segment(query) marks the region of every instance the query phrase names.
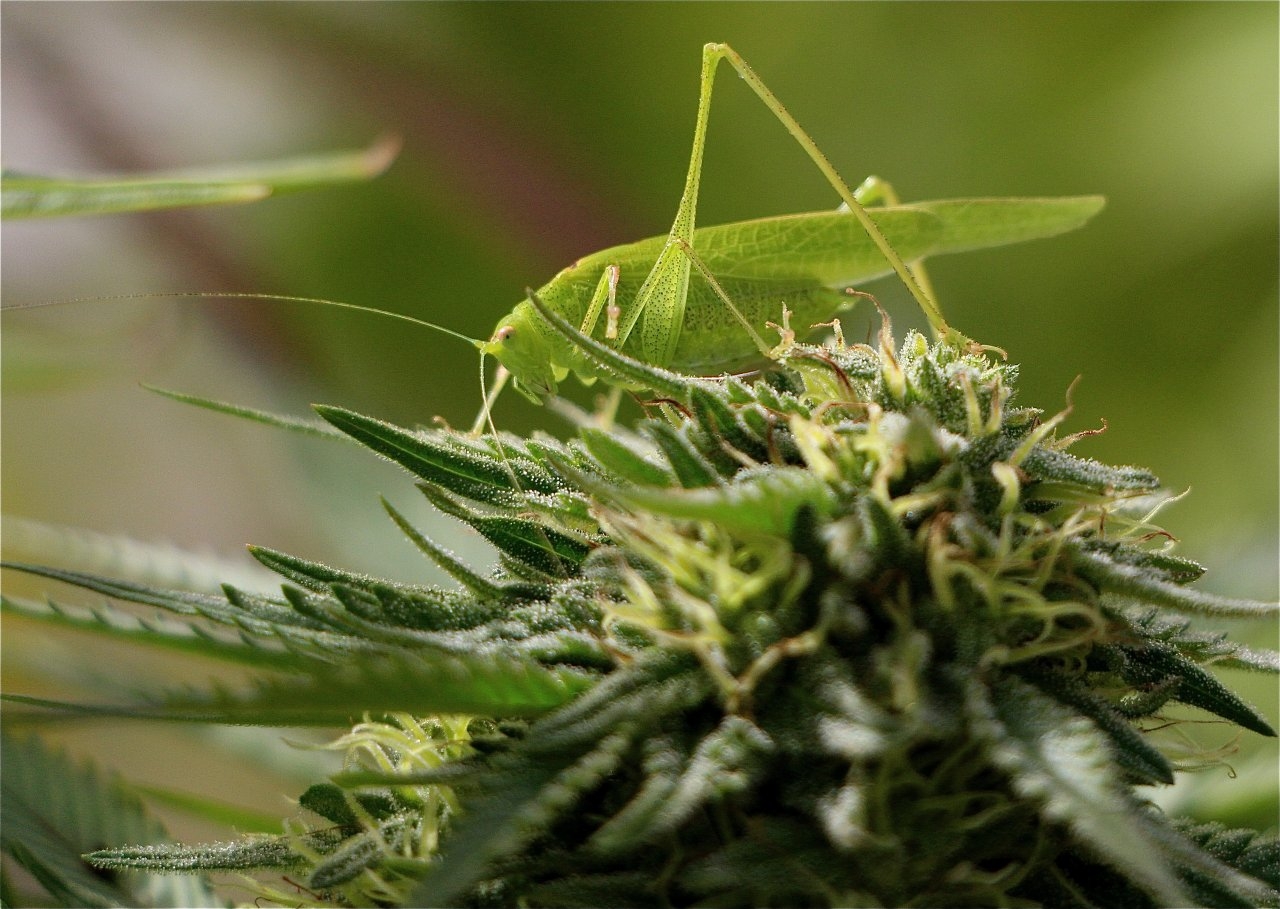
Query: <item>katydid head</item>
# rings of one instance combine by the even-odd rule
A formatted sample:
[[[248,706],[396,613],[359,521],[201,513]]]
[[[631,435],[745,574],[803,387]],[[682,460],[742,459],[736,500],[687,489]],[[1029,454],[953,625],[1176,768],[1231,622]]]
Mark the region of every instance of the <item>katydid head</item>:
[[[535,403],[541,404],[544,398],[555,394],[557,390],[556,371],[550,360],[545,324],[528,302],[522,302],[500,321],[490,340],[480,346],[482,353],[494,356],[511,374],[515,388]]]

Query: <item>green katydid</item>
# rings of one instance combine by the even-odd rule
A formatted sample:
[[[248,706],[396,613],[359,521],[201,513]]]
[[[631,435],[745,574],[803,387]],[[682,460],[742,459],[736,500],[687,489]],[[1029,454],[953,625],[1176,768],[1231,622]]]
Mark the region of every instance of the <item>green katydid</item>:
[[[669,234],[606,249],[576,261],[536,292],[539,302],[589,334],[646,363],[705,376],[759,366],[770,353],[758,333],[787,306],[801,325],[828,322],[859,295],[851,285],[895,271],[921,306],[938,336],[966,340],[946,324],[917,265],[914,271],[905,264],[933,255],[1050,236],[1079,226],[1103,206],[1099,196],[1023,199],[964,199],[901,205],[889,185],[872,177],[853,192],[806,133],[735,50],[724,44],[707,44],[703,50],[700,95],[690,163],[675,219]],[[720,59],[726,59],[805,150],[843,201],[839,210],[768,218],[695,229],[696,206],[714,76]],[[552,328],[529,301],[523,301],[499,323],[490,340],[477,346],[500,361],[499,388],[509,372],[516,388],[536,402],[552,393],[571,370],[588,384],[600,376],[572,342]]]

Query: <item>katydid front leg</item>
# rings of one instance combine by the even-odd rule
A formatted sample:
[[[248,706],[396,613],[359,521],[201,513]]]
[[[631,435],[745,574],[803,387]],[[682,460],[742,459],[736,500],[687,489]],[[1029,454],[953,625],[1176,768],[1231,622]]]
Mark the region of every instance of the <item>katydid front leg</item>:
[[[715,61],[722,57],[728,61],[762,101],[797,141],[860,223],[922,308],[936,335],[954,342],[965,343],[966,339],[948,326],[931,294],[924,288],[903,260],[893,248],[852,191],[816,144],[739,54],[726,44],[709,44],[704,47],[704,70],[709,56]],[[886,187],[882,180],[872,186]]]
[[[896,191],[890,183],[875,175],[870,175],[853,191],[854,198],[864,207],[886,206],[900,204],[900,200]],[[848,205],[842,202],[840,208],[849,211]]]
[[[609,265],[605,269],[589,302],[587,310],[579,329],[584,335],[591,335],[603,309],[606,313],[606,327],[605,338],[611,340],[617,338],[619,311],[617,304],[617,288],[621,269],[616,265]]]
[[[678,244],[691,245],[696,217],[696,210],[707,127],[717,58],[704,50],[701,72],[699,102],[691,155],[683,191],[669,237],[632,303],[622,315],[618,324],[618,344],[624,343],[642,315],[641,350],[647,361],[664,367],[672,361],[682,326],[687,298],[691,263]]]

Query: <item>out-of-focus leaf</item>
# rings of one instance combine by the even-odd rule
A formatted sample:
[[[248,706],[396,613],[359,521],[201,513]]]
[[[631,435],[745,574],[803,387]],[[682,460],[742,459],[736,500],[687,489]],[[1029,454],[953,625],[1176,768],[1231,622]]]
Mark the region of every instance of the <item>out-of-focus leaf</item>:
[[[384,137],[364,150],[313,155],[267,162],[129,176],[81,177],[54,177],[5,171],[0,179],[0,213],[7,219],[101,214],[256,201],[271,195],[375,177],[388,167],[398,151],[398,140]]]
[[[102,876],[81,859],[83,853],[108,843],[127,842],[159,843],[167,839],[161,824],[148,816],[139,800],[89,766],[77,767],[63,754],[52,752],[36,739],[19,740],[5,736],[2,741],[4,773],[0,790],[4,823],[0,842],[4,851],[39,881],[58,906],[211,906],[219,904],[202,879],[195,877],[175,878],[144,875]]]
[[[37,709],[14,717],[35,719],[41,710],[68,717],[114,717],[246,725],[297,726],[344,726],[364,712],[403,711],[422,715],[436,713],[465,713],[509,717],[533,717],[550,712],[592,686],[593,679],[586,673],[564,668],[548,668],[497,652],[479,655],[467,654],[394,655],[364,659],[356,665],[339,669],[318,669],[310,675],[283,679],[263,679],[251,690],[238,692],[216,687],[206,691],[178,691],[126,705],[82,705],[11,694],[2,695],[9,702]]]

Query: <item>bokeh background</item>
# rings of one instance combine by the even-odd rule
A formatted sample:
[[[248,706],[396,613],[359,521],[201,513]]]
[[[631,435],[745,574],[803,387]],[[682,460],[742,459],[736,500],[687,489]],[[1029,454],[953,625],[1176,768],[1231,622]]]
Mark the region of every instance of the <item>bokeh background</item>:
[[[1211,566],[1205,589],[1275,600],[1278,550],[1277,9],[1260,3],[288,3],[8,3],[2,5],[4,166],[44,174],[168,169],[363,145],[389,131],[405,142],[399,161],[378,181],[233,208],[4,225],[3,290],[5,306],[145,291],[229,290],[318,296],[411,313],[481,338],[523,293],[584,252],[666,231],[682,185],[694,117],[700,45],[730,41],[768,82],[852,184],[871,172],[893,181],[904,198],[1105,193],[1109,207],[1088,229],[1054,240],[934,261],[930,270],[951,323],[1023,364],[1021,401],[1055,411],[1078,375],[1068,432],[1109,426],[1075,450],[1103,460],[1149,466],[1185,498],[1161,515],[1187,555]],[[350,447],[302,438],[182,406],[139,389],[140,382],[302,415],[310,401],[336,403],[405,424],[469,424],[479,406],[475,352],[458,341],[369,316],[303,305],[151,299],[72,304],[4,314],[3,491],[5,553],[65,565],[138,568],[128,549],[44,529],[44,523],[201,551],[204,566],[251,585],[248,540],[355,569],[413,580],[436,579],[377,507],[379,491],[480,564],[486,551],[432,514],[395,470]],[[699,223],[835,207],[834,194],[768,112],[725,71],[712,113]],[[1250,781],[1232,787],[1222,766],[1195,777],[1176,795],[1203,816],[1262,825],[1275,822],[1276,748],[1247,735],[1232,762]],[[5,689],[85,682],[84,642],[53,639],[11,622],[4,637]],[[139,755],[199,754],[205,745],[172,730],[100,730],[91,747],[136,777]],[[494,414],[504,428],[561,430],[554,416],[511,394]],[[268,759],[244,745],[245,763],[220,759],[209,779],[254,798],[245,767]],[[903,329],[923,322],[892,281],[872,288]],[[1275,679],[1231,676],[1275,720]],[[197,775],[162,756],[147,772],[174,786]],[[861,338],[874,322],[862,312],[845,319],[847,334]],[[268,804],[294,785],[255,777]],[[110,653],[107,663],[144,669],[135,655]],[[1246,632],[1274,647],[1275,624]],[[6,589],[31,593],[29,581],[7,576]],[[172,566],[163,558],[146,567],[162,577]]]

